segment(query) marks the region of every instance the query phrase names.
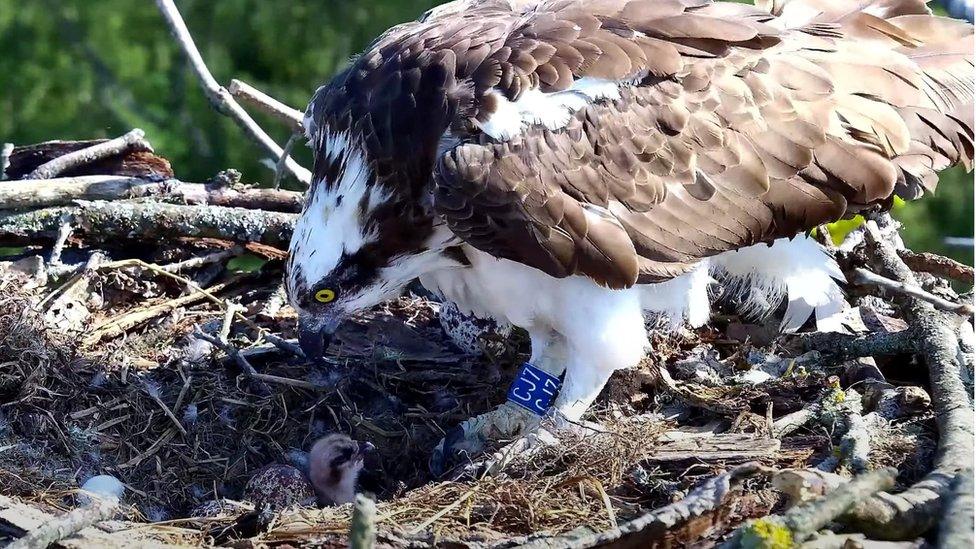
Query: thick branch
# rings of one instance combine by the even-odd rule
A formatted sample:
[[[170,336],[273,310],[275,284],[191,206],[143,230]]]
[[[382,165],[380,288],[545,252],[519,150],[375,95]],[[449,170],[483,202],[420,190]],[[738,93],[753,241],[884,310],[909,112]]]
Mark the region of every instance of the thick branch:
[[[121,154],[130,149],[137,148],[151,152],[153,148],[145,141],[143,129],[134,129],[125,135],[67,154],[55,158],[38,167],[25,178],[31,180],[50,179],[62,173],[99,160]]]
[[[55,543],[114,516],[120,502],[113,498],[108,499],[94,498],[91,503],[75,509],[61,516],[49,520],[19,539],[7,545],[7,549],[24,549],[46,547]]]
[[[189,204],[203,204],[275,211],[300,212],[304,201],[302,193],[293,191],[183,182],[176,180],[153,182],[134,177],[106,176],[95,175],[28,181],[10,181],[0,187],[0,204],[9,209],[29,209],[70,205],[80,200],[116,200],[147,197],[175,200]]]
[[[801,541],[812,535],[842,514],[858,501],[865,499],[875,493],[889,489],[894,485],[897,472],[893,467],[859,475],[850,482],[843,484],[831,493],[811,501],[799,505],[787,511],[782,520],[793,534],[795,540]]]
[[[228,90],[219,84],[208,69],[187,28],[173,0],[156,0],[157,5],[165,20],[173,36],[178,42],[191,66],[212,106],[219,112],[231,118],[244,132],[247,136],[266,150],[277,161],[283,154],[282,149],[274,141],[235,100]],[[293,160],[286,161],[287,171],[298,180],[307,186],[311,180],[311,173]]]
[[[918,333],[920,348],[928,369],[931,395],[939,434],[938,450],[935,461],[935,469],[919,482],[900,494],[880,494],[855,506],[847,516],[854,527],[873,537],[885,539],[912,539],[933,526],[941,514],[944,496],[957,473],[973,463],[974,420],[969,397],[960,376],[960,366],[958,362],[958,343],[954,326],[955,318],[936,310],[931,304],[916,298],[909,298],[904,308],[907,319]],[[877,259],[879,270],[882,274],[907,285],[918,285],[913,273],[898,256],[893,247],[882,239],[870,221],[866,226],[866,241],[872,258]]]
[[[798,334],[794,337],[798,340],[804,351],[816,350],[828,356],[832,362],[838,363],[858,358],[918,352],[917,338],[911,329],[899,332],[880,333],[865,335],[854,335],[831,332],[822,332]]]
[[[0,181],[5,181],[7,178],[6,171],[10,163],[10,158],[14,149],[13,143],[4,143],[0,149]]]
[[[287,248],[296,216],[292,214],[216,206],[193,206],[146,202],[96,202],[82,202],[77,206],[52,208],[20,213],[0,213],[0,241],[14,243],[36,243],[40,239],[54,241],[65,215],[70,220],[76,234],[83,234],[87,240],[104,243],[132,240],[174,240],[179,237],[214,238],[238,242],[256,242],[283,249]]]
[[[905,249],[896,251],[900,257],[911,270],[925,272],[946,278],[951,278],[969,284],[974,284],[974,268],[946,257],[931,253],[918,253]]]
[[[255,107],[259,108],[288,125],[292,132],[296,133],[303,132],[303,113],[285,104],[244,82],[233,78],[228,87],[228,91],[234,96]]]
[[[939,547],[949,549],[968,549],[974,547],[974,503],[973,499],[974,485],[973,469],[966,469],[959,473],[953,483],[952,491],[940,529],[939,540]]]

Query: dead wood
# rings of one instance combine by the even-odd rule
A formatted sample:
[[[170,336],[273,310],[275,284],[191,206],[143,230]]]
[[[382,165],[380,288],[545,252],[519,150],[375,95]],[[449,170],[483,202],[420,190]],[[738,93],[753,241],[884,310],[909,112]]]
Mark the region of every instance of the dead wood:
[[[8,179],[7,171],[10,164],[10,159],[14,149],[14,145],[11,143],[4,143],[0,149],[0,181],[4,181]]]
[[[140,198],[151,198],[194,205],[210,205],[295,213],[300,212],[303,204],[303,193],[291,191],[249,187],[241,185],[226,186],[218,183],[190,183],[172,179],[161,181],[150,181],[142,178],[111,175],[91,175],[40,180],[9,181],[0,187],[0,202],[4,209],[31,209],[70,205],[78,201],[121,200]]]
[[[304,114],[244,82],[237,79],[232,79],[228,87],[229,93],[251,105],[264,111],[289,126],[293,133],[300,133],[304,132],[303,123]]]
[[[199,81],[206,96],[215,110],[231,118],[243,131],[247,137],[265,149],[276,161],[283,156],[283,150],[236,101],[229,91],[218,83],[207,67],[188,30],[185,23],[176,6],[172,0],[156,0],[156,4],[163,16],[173,37],[177,41]],[[311,180],[311,173],[293,160],[289,159],[284,163],[288,173],[307,186]]]
[[[295,214],[219,206],[179,205],[150,202],[114,202],[93,201],[80,203],[76,206],[56,207],[24,212],[0,212],[0,241],[11,244],[49,242],[55,240],[63,219],[69,219],[76,232],[84,234],[86,241],[97,244],[118,243],[134,240],[151,240],[172,239],[173,243],[179,237],[212,238],[244,243],[255,242],[283,249],[287,248],[296,216]]]
[[[896,540],[913,539],[936,524],[943,505],[943,497],[957,473],[973,462],[973,445],[974,429],[969,397],[960,377],[960,365],[958,361],[958,344],[955,327],[959,320],[948,313],[938,311],[929,303],[914,296],[908,296],[903,308],[909,321],[918,331],[920,348],[928,369],[932,400],[939,433],[939,444],[934,469],[922,480],[900,494],[883,494],[862,502],[852,509],[847,518],[851,525],[871,537]],[[866,241],[871,257],[876,259],[880,273],[905,284],[918,286],[914,275],[870,221],[866,226]]]
[[[64,169],[58,173],[56,177],[73,177],[87,175],[111,175],[143,178],[149,180],[161,180],[173,177],[173,171],[168,160],[154,154],[147,143],[145,147],[137,143],[132,147],[122,148],[116,153]],[[107,144],[107,139],[78,141],[64,141],[58,140],[17,147],[11,150],[6,176],[11,180],[24,179],[43,165],[65,156]]]
[[[49,179],[55,177],[64,172],[84,166],[98,160],[120,155],[129,150],[136,149],[144,151],[153,152],[151,147],[145,139],[143,129],[134,129],[120,137],[96,144],[55,158],[38,167],[25,177],[28,179]]]
[[[77,508],[61,516],[53,518],[43,523],[20,538],[7,545],[7,549],[27,549],[44,548],[114,516],[119,506],[119,500],[112,498],[92,498],[90,503]]]
[[[701,438],[691,438],[655,445],[645,460],[650,463],[682,462],[686,461],[701,462],[717,462],[736,463],[773,458],[780,447],[781,443],[778,439],[758,437],[752,434],[724,433]]]
[[[911,270],[929,273],[938,276],[953,279],[970,285],[974,284],[974,268],[947,257],[932,253],[917,253],[903,248],[896,251],[899,256]]]

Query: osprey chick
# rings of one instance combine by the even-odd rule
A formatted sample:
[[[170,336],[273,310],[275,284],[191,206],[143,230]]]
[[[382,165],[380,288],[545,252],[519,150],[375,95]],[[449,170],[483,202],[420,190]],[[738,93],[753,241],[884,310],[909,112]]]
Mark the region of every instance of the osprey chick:
[[[467,312],[524,327],[531,337],[532,354],[504,406],[467,422],[449,441],[477,448],[484,439],[518,434],[535,427],[551,403],[557,418],[580,419],[614,370],[637,365],[649,347],[643,312],[658,313],[667,323],[700,325],[709,318],[708,285],[715,280],[741,291],[748,308],[775,307],[784,296],[790,301],[782,328],[796,330],[813,313],[825,328],[843,306],[837,266],[815,243],[801,236],[809,229],[875,205],[890,206],[894,196],[914,199],[937,184],[936,171],[961,162],[970,167],[973,155],[973,26],[933,15],[922,0],[757,0],[757,6],[701,0],[463,0],[433,9],[420,20],[390,28],[336,78],[315,92],[304,123],[315,155],[313,183],[292,240],[286,280],[291,303],[300,314],[300,342],[310,358],[318,357],[340,322],[353,313],[395,296],[414,277]]]

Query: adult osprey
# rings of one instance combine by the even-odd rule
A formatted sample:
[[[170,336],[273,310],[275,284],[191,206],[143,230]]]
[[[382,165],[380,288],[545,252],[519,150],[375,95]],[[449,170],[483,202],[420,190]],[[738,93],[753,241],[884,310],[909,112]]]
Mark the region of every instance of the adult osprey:
[[[316,358],[341,321],[353,313],[393,297],[414,278],[474,315],[494,317],[526,329],[532,340],[532,356],[504,406],[464,424],[462,441],[472,444],[534,428],[565,372],[554,406],[556,418],[580,419],[614,370],[636,365],[649,349],[643,313],[654,311],[673,323],[703,324],[709,316],[708,285],[715,279],[740,289],[751,307],[777,305],[784,294],[790,302],[783,328],[796,329],[814,312],[824,322],[842,306],[836,264],[803,232],[872,205],[890,206],[893,196],[915,198],[936,185],[936,170],[973,159],[973,26],[931,14],[922,0],[762,0],[757,6],[696,0],[461,0],[433,9],[419,20],[391,28],[313,97],[304,122],[315,156],[313,183],[291,244],[286,280],[291,303],[299,313],[302,348]]]

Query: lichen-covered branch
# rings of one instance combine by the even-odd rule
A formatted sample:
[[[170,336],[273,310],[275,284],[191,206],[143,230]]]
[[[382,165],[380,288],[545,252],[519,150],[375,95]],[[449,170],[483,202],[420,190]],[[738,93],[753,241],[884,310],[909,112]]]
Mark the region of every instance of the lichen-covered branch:
[[[8,181],[0,189],[0,204],[5,209],[29,209],[70,205],[80,200],[116,200],[148,197],[191,204],[204,204],[299,213],[303,204],[303,196],[300,192],[233,185],[190,183],[173,179],[157,182],[135,177],[104,175],[92,175],[41,180]]]
[[[69,219],[76,234],[83,234],[87,241],[102,243],[115,243],[133,240],[175,241],[178,237],[214,238],[238,242],[256,242],[283,249],[287,248],[296,216],[292,214],[216,206],[177,205],[154,202],[109,202],[96,201],[80,203],[76,206],[49,208],[26,212],[0,212],[0,243],[37,243],[42,240],[54,241],[64,219]]]
[[[763,468],[758,463],[746,463],[727,472],[711,478],[692,490],[682,500],[655,510],[610,530],[586,536],[561,538],[542,540],[536,545],[528,544],[522,547],[534,547],[550,549],[580,549],[618,543],[621,547],[646,547],[657,546],[657,542],[661,542],[670,530],[693,519],[712,513],[727,503],[727,499],[733,487],[737,482],[761,472]]]
[[[968,549],[974,547],[974,502],[973,498],[974,488],[974,478],[972,469],[965,469],[958,474],[953,483],[940,529],[939,538],[939,547],[946,549]]]
[[[112,498],[107,499],[95,498],[89,504],[82,506],[42,524],[22,537],[7,545],[7,549],[30,549],[47,547],[65,538],[112,517],[118,508],[119,500]]]
[[[854,527],[872,537],[884,539],[913,539],[933,526],[939,518],[943,504],[943,497],[957,473],[973,463],[974,422],[970,400],[960,375],[960,365],[958,361],[958,344],[955,326],[959,318],[937,310],[928,302],[909,296],[904,306],[906,317],[918,334],[918,344],[928,369],[931,395],[939,434],[939,441],[934,470],[919,482],[900,494],[883,494],[862,502],[853,508],[846,518]],[[905,284],[918,286],[913,273],[898,256],[892,245],[883,240],[873,223],[868,222],[865,234],[870,256],[876,260],[878,269],[882,274]]]

